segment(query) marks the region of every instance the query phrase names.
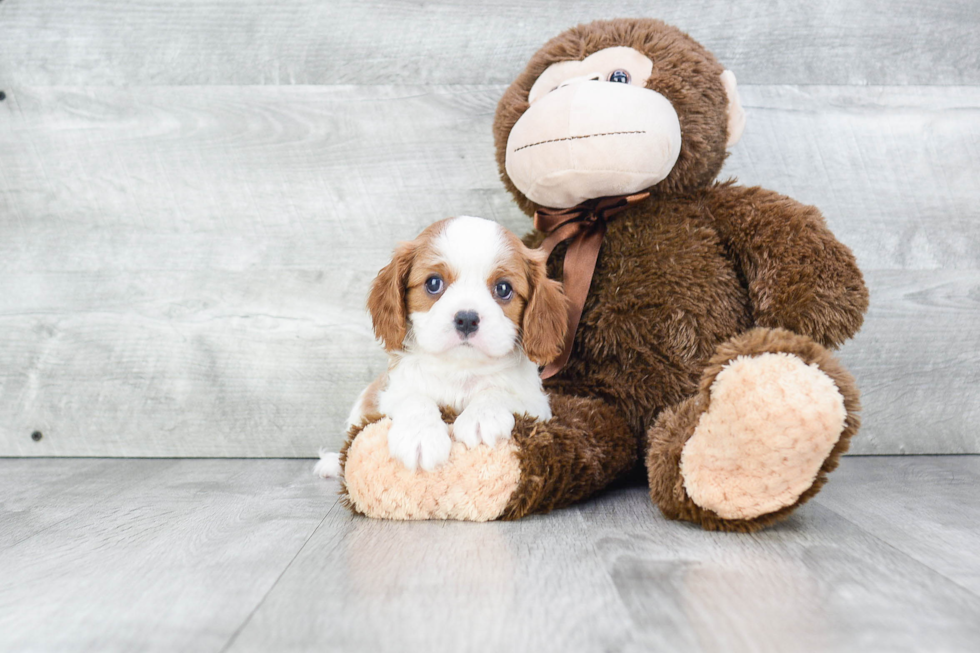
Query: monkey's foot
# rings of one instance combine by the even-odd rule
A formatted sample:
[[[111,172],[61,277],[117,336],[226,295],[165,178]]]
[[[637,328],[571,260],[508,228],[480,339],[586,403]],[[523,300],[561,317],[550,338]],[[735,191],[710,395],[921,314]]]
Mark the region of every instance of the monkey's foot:
[[[709,408],[702,415],[681,456],[681,473],[688,494],[694,502],[726,519],[750,519],[793,504],[813,484],[819,470],[843,432],[846,415],[843,397],[832,380],[815,365],[808,365],[795,355],[784,353],[766,353],[757,356],[735,358],[719,373],[711,387]]]
[[[697,522],[707,529],[753,531],[779,520],[818,492],[859,426],[858,394],[851,377],[824,348],[807,338],[784,330],[755,329],[722,345],[704,373],[700,393],[663,413],[649,433],[648,469],[652,497],[667,517]]]
[[[366,419],[365,426],[352,429],[340,455],[347,505],[354,511],[371,517],[405,520],[411,519],[512,520],[534,513],[544,513],[588,497],[631,468],[636,458],[636,439],[626,423],[614,410],[597,399],[555,395],[549,398],[554,417],[545,423],[526,416],[516,416],[511,438],[499,441],[492,447],[482,443],[470,448],[460,442],[453,442],[448,461],[431,471],[412,472],[390,456],[386,440],[391,421],[377,414]],[[457,416],[444,409],[443,420],[452,425]]]
[[[369,517],[400,520],[450,519],[477,521],[486,521],[499,518],[516,490],[520,479],[520,467],[516,453],[516,445],[510,440],[499,442],[492,448],[481,444],[470,449],[460,442],[453,442],[447,462],[430,471],[411,471],[389,454],[387,439],[392,420],[386,418],[368,425],[353,438],[343,455],[345,492],[351,509]]]

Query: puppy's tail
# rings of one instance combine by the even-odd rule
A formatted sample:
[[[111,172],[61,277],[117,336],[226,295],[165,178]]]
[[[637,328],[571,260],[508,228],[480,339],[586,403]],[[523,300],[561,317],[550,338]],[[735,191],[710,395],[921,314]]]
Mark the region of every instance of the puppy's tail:
[[[320,459],[316,464],[314,468],[314,473],[323,478],[338,478],[342,476],[342,471],[339,457],[339,453],[322,450],[319,453]]]

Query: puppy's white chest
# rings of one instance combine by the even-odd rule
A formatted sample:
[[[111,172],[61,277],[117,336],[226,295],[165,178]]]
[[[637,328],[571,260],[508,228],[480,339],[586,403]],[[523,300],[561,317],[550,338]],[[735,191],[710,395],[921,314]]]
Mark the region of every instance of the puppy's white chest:
[[[443,369],[439,370],[421,371],[430,381],[427,385],[429,389],[428,394],[429,398],[441,406],[449,407],[457,411],[463,411],[477,395],[500,386],[499,382],[494,384],[495,376],[476,373],[469,371],[451,371]]]
[[[398,394],[414,392],[439,405],[462,412],[474,398],[489,391],[500,390],[511,393],[521,385],[518,381],[524,371],[518,366],[501,364],[460,368],[426,356],[419,356],[402,359],[392,371],[388,390]]]

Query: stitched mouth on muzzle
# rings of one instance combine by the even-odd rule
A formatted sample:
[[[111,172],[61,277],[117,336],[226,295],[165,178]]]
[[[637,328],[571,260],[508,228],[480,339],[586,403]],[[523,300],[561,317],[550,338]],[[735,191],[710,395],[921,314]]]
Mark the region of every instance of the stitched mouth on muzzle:
[[[514,153],[518,152],[525,149],[539,145],[550,143],[572,140],[606,136],[640,134],[645,134],[646,130],[634,130],[630,131],[621,131],[601,133],[566,137],[546,140],[541,141],[524,145],[513,150]]]

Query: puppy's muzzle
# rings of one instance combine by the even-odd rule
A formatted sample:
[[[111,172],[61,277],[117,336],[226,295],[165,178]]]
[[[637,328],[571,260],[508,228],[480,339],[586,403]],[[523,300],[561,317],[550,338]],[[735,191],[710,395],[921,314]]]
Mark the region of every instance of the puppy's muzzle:
[[[464,338],[477,331],[480,319],[478,314],[474,311],[460,311],[455,314],[454,318],[455,328]]]

